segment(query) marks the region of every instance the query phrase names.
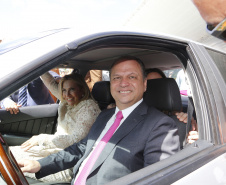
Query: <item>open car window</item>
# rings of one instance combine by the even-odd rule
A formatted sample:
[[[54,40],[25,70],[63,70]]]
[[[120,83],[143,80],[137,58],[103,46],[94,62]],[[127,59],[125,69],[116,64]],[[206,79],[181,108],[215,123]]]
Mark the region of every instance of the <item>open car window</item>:
[[[184,143],[180,151],[168,158],[127,175],[112,182],[112,184],[171,184],[190,174],[218,156],[225,153],[225,102],[225,77],[224,72],[225,54],[210,50],[196,43],[155,36],[146,34],[142,35],[136,33],[128,34],[122,32],[118,33],[107,33],[88,36],[73,40],[63,46],[61,45],[54,51],[41,53],[37,60],[32,60],[27,69],[26,75],[19,76],[16,84],[15,80],[16,76],[10,76],[13,82],[1,81],[4,86],[2,89],[0,96],[4,97],[28,82],[31,79],[35,79],[42,74],[54,68],[59,68],[63,75],[70,69],[79,73],[85,77],[90,70],[100,70],[106,74],[106,79],[101,81],[108,82],[108,78],[110,67],[114,60],[123,55],[132,55],[141,59],[144,63],[146,69],[153,68],[158,68],[165,72],[169,78],[176,79],[181,70],[186,73],[190,88],[191,93],[186,96],[184,100],[181,95],[184,113],[188,111],[189,97],[194,107],[192,115],[197,121],[198,127],[199,139],[192,144],[186,143],[186,135],[190,128],[186,128],[188,124],[184,124],[185,128]],[[54,116],[57,108],[46,104],[46,111],[45,118],[30,114],[28,117],[33,116],[37,118],[32,122],[33,126],[39,125],[39,128],[45,128],[50,133],[54,133]],[[25,133],[16,134],[18,126],[12,126],[13,123],[18,123],[17,117],[9,119],[3,115],[1,125],[5,124],[1,131],[7,134],[14,133],[16,138],[21,137]],[[32,126],[31,128],[32,132],[29,132],[30,136],[36,133]],[[59,48],[64,48],[58,53]],[[41,127],[42,123],[47,127]],[[23,54],[20,59],[23,60]],[[10,136],[11,142],[13,137]],[[55,36],[52,40],[56,40]],[[46,126],[51,124],[51,127]],[[21,124],[22,120],[18,122]]]

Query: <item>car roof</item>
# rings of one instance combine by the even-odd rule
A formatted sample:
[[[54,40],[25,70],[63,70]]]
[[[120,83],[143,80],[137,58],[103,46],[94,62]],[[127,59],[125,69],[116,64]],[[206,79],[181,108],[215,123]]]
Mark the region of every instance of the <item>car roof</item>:
[[[4,43],[0,45],[0,55],[10,51],[17,48],[34,41],[50,35],[64,30],[68,28],[60,28],[62,29],[57,29],[51,30],[35,33],[31,35],[27,35],[10,41]]]
[[[49,34],[26,44],[23,44],[0,55],[0,60],[3,64],[0,70],[0,90],[4,90],[10,82],[15,85],[15,90],[20,84],[24,83],[23,79],[27,78],[26,83],[29,83],[29,73],[31,78],[30,81],[39,74],[39,76],[45,72],[41,70],[41,67],[46,66],[48,70],[52,67],[46,63],[60,57],[63,59],[57,59],[58,66],[54,63],[53,67],[61,67],[65,68],[68,67],[80,70],[80,73],[84,75],[89,69],[97,69],[108,70],[115,59],[122,55],[133,55],[140,58],[144,63],[146,68],[151,68],[156,67],[164,70],[184,67],[175,53],[180,47],[186,48],[191,41],[164,35],[136,32],[120,31],[100,32],[91,34],[90,30],[80,33],[78,29],[64,29],[53,33]],[[147,48],[142,46],[143,42],[151,47]],[[32,74],[36,69],[40,69],[37,73],[37,75]],[[67,53],[67,57],[63,57],[65,53]],[[155,47],[152,47],[153,43],[155,43]],[[16,79],[19,84],[15,84]],[[165,49],[170,46],[171,49]],[[172,48],[175,52],[171,51]],[[124,43],[121,46],[120,43]]]
[[[117,31],[98,33],[90,34],[90,31],[84,32],[80,32],[74,29],[65,29],[59,31],[54,34],[49,34],[38,39],[34,39],[30,42],[26,44],[22,44],[13,48],[6,50],[0,56],[0,61],[4,62],[4,67],[0,69],[0,79],[4,78],[7,75],[21,68],[25,69],[27,64],[34,62],[38,65],[44,64],[45,60],[49,60],[69,50],[74,50],[80,45],[91,40],[95,40],[95,39],[103,37],[107,37],[115,35],[125,35],[144,36],[153,37],[165,39],[165,36],[146,34],[148,33],[137,33],[122,31]],[[92,58],[96,61],[99,57],[96,55],[92,55],[91,56],[92,52],[88,52],[90,53],[86,55],[80,55],[78,58],[82,60],[86,60]],[[115,52],[123,54],[124,53],[128,53],[128,49],[121,51],[115,49],[110,52]],[[109,53],[111,49],[107,49],[103,52],[101,52],[103,56],[105,51]],[[173,38],[169,38],[172,40]],[[178,39],[174,39],[178,41]],[[182,42],[182,40],[179,41]]]

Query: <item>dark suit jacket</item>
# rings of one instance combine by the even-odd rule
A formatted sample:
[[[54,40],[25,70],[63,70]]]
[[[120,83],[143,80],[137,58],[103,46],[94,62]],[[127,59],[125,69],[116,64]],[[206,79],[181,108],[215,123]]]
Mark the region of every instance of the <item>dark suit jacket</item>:
[[[166,158],[175,153],[179,150],[179,139],[176,125],[174,121],[164,114],[152,107],[148,107],[143,101],[126,119],[109,141],[96,162],[87,179],[87,184],[104,184],[133,172]],[[40,178],[58,171],[73,167],[74,165],[73,173],[77,174],[80,164],[88,155],[92,149],[92,147],[108,121],[114,113],[116,109],[110,109],[102,112],[98,117],[91,129],[87,137],[79,142],[72,145],[59,153],[51,155],[46,158],[39,160],[42,167],[40,171],[36,173],[36,177]]]

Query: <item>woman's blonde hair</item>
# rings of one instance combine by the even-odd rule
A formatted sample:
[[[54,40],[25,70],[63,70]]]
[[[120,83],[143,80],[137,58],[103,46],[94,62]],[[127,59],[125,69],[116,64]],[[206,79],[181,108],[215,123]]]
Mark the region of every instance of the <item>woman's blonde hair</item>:
[[[67,80],[74,80],[76,84],[80,89],[82,92],[82,97],[79,101],[78,103],[79,103],[84,100],[90,99],[91,98],[91,94],[89,89],[82,75],[81,75],[77,73],[71,73],[73,74],[66,75],[61,79],[60,84],[60,93],[61,101],[63,101],[63,95],[62,91],[63,87],[63,83]]]

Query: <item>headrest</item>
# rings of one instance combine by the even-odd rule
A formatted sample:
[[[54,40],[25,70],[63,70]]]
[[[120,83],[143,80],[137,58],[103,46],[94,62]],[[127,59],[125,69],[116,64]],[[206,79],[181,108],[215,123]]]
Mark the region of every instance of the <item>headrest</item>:
[[[182,107],[182,105],[180,93],[178,86],[176,82],[173,78],[164,78],[160,79],[157,79],[147,80],[147,89],[145,93],[144,94],[144,101],[145,101],[147,105],[152,106],[162,111],[181,111]]]
[[[106,109],[108,105],[115,102],[110,92],[110,82],[108,81],[98,81],[100,82],[96,82],[93,87],[92,91],[92,95],[93,97],[97,102],[101,110]]]

